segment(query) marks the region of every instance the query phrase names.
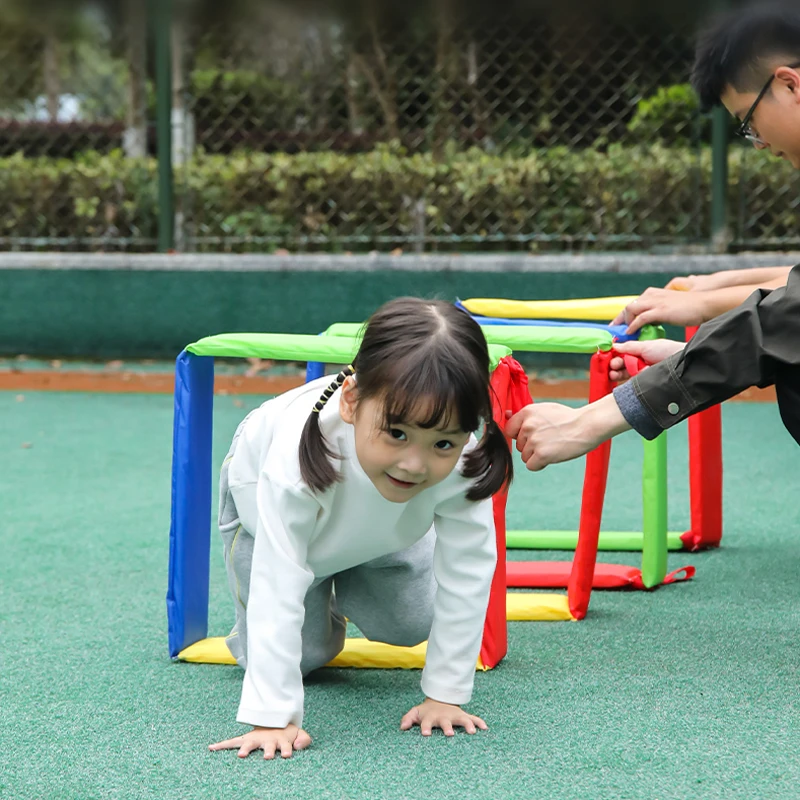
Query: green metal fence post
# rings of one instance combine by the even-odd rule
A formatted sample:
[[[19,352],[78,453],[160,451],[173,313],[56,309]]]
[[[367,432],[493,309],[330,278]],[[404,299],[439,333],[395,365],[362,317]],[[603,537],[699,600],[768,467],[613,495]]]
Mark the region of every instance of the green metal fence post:
[[[154,31],[156,74],[156,97],[159,218],[158,223],[158,248],[162,253],[174,248],[174,216],[171,121],[172,103],[172,77],[171,34],[172,0],[150,0],[150,12]]]
[[[728,131],[729,127],[728,114],[725,108],[721,106],[713,108],[712,117],[712,184],[711,213],[711,244],[714,252],[725,252],[728,248],[730,237],[728,226],[727,192],[728,188]]]
[[[729,125],[728,111],[719,103],[712,111],[712,146],[711,249],[715,252],[723,252],[727,251],[731,238],[728,226],[728,171]],[[724,13],[731,7],[731,0],[714,0],[712,7],[716,13]]]

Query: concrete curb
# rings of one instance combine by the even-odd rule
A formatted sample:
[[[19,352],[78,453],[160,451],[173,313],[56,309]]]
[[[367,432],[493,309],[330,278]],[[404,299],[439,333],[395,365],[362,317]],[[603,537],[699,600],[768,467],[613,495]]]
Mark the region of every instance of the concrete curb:
[[[57,270],[159,272],[381,272],[385,271],[439,273],[610,273],[623,274],[662,273],[666,275],[706,273],[747,267],[792,265],[800,262],[800,252],[745,253],[726,255],[682,254],[658,255],[639,254],[531,255],[520,254],[416,255],[364,254],[348,255],[313,254],[276,255],[246,254],[166,254],[54,253],[0,252],[0,270]]]

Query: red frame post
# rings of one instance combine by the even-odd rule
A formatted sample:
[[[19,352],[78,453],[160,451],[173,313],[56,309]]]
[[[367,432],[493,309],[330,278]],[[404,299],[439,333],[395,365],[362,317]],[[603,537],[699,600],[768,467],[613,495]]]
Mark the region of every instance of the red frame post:
[[[722,439],[721,406],[717,405],[688,418],[691,527],[680,537],[685,548],[691,551],[720,546],[722,536]],[[686,332],[687,342],[695,333],[698,327],[687,327]]]

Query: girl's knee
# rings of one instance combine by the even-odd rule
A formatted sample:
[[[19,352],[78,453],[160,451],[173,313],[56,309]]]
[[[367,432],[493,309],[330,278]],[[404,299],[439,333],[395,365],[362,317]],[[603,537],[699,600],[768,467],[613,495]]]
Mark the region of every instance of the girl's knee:
[[[365,627],[359,626],[359,629],[367,639],[396,646],[413,647],[427,640],[430,634],[432,618],[424,618],[415,620],[399,620],[385,619]]]

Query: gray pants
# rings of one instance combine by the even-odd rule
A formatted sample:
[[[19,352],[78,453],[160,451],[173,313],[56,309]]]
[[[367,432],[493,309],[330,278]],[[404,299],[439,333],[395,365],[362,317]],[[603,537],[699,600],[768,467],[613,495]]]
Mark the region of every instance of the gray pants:
[[[344,648],[346,618],[356,625],[367,639],[396,645],[413,646],[427,639],[432,625],[433,604],[436,587],[433,571],[434,532],[432,528],[421,540],[405,550],[375,559],[334,575],[315,578],[305,597],[305,616],[302,631],[301,671],[304,675],[328,663]],[[242,426],[240,425],[221,470],[219,518],[229,585],[235,605],[236,622],[226,642],[232,654],[244,669],[247,664],[247,628],[246,615],[254,541],[253,533],[245,530],[241,524],[228,484],[228,463],[234,451]]]

